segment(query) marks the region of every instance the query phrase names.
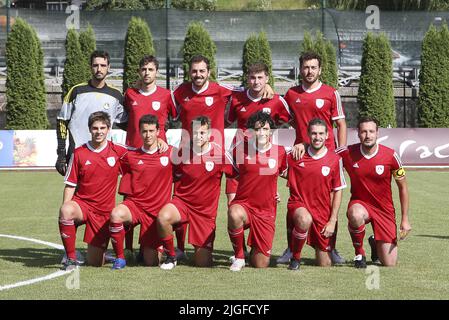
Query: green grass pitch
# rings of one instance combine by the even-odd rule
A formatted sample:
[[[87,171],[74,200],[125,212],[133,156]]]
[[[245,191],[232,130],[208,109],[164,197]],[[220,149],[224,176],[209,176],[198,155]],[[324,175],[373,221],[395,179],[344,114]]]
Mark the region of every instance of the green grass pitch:
[[[408,171],[410,197],[410,216],[413,229],[408,238],[399,244],[399,265],[394,268],[378,268],[379,288],[368,290],[369,275],[363,270],[355,270],[350,261],[346,265],[327,268],[320,268],[313,265],[314,253],[310,247],[305,247],[301,272],[288,271],[285,265],[275,266],[262,270],[247,267],[240,273],[229,272],[228,258],[233,252],[226,230],[226,214],[225,195],[221,196],[218,218],[214,257],[215,263],[214,268],[200,269],[187,264],[180,264],[172,271],[163,271],[158,268],[130,265],[123,270],[112,271],[110,263],[101,268],[81,267],[79,274],[79,289],[66,288],[67,275],[30,285],[0,291],[0,300],[9,299],[180,299],[364,299],[447,299],[449,290],[449,249],[449,217],[448,213],[449,201],[447,184],[449,172],[433,171]],[[0,233],[37,239],[60,244],[57,222],[57,212],[62,198],[63,178],[55,172],[0,172]],[[39,244],[0,237],[0,287],[44,276],[55,272],[59,269],[62,251]],[[284,180],[279,180],[279,190],[283,200],[278,207],[277,228],[274,242],[272,262],[278,257],[286,246],[285,216],[288,194]],[[347,228],[345,212],[349,197],[349,189],[345,189],[339,217],[339,233],[337,248],[346,259],[351,261],[354,255]],[[77,248],[83,250],[87,247],[82,241],[83,227],[78,230]],[[396,208],[399,208],[397,188],[393,185]],[[192,247],[187,245],[188,256],[192,254]],[[371,234],[372,228],[368,227],[367,236]],[[365,246],[367,251],[369,261],[369,246]]]

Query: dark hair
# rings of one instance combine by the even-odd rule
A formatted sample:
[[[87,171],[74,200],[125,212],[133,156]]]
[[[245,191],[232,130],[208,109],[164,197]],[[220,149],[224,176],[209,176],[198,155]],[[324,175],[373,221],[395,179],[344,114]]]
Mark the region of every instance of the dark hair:
[[[247,75],[251,75],[249,74],[254,73],[264,72],[267,76],[269,75],[269,71],[267,66],[265,63],[261,62],[257,62],[253,64],[251,64],[248,68]]]
[[[255,129],[255,126],[257,122],[259,122],[261,126],[265,126],[266,122],[267,123],[269,124],[271,129],[275,129],[276,128],[275,124],[273,120],[269,114],[262,111],[258,111],[250,116],[247,122],[247,128],[250,129]]]
[[[143,124],[147,124],[149,125],[153,124],[156,125],[156,128],[159,129],[159,124],[157,116],[149,114],[146,114],[141,117],[139,121],[139,129],[141,128]]]
[[[155,57],[152,55],[144,55],[139,62],[139,69],[143,67],[145,65],[150,63],[154,63],[157,71],[159,68],[159,62],[156,57]]]
[[[107,126],[109,129],[111,126],[111,122],[109,114],[103,111],[98,111],[91,114],[88,119],[88,126],[90,129],[94,122],[99,121],[104,122]]]
[[[325,121],[323,119],[317,118],[313,118],[315,119],[310,120],[307,127],[308,132],[310,132],[311,127],[315,125],[325,126],[325,131],[327,134],[328,130],[327,125]]]
[[[376,130],[378,129],[379,125],[379,123],[377,119],[371,116],[363,116],[359,118],[357,125],[357,129],[359,130],[362,123],[370,122],[374,122],[376,125]]]
[[[194,125],[198,125],[198,124],[202,126],[207,125],[209,130],[210,128],[211,130],[211,119],[206,116],[199,116],[194,119],[193,119],[191,123],[192,128],[193,130]]]
[[[93,60],[98,57],[103,58],[106,60],[108,65],[110,64],[110,57],[108,52],[106,51],[99,50],[95,50],[90,56],[90,64],[92,65]]]
[[[196,63],[204,62],[206,65],[208,71],[210,68],[210,64],[209,59],[202,55],[194,55],[190,60],[189,65],[189,69],[191,69],[193,64]]]
[[[307,51],[302,54],[299,59],[300,65],[301,68],[303,64],[306,60],[307,61],[315,59],[318,60],[318,66],[321,67],[321,64],[322,60],[320,55],[315,52],[311,51]]]

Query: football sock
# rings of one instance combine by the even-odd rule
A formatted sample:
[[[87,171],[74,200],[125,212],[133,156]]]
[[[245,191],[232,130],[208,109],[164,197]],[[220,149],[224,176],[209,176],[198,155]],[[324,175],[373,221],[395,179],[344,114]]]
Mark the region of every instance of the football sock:
[[[111,221],[109,228],[110,233],[111,237],[111,242],[117,258],[125,259],[124,252],[123,244],[125,236],[125,232],[124,228],[123,223],[112,223]]]
[[[235,258],[241,259],[245,259],[244,252],[244,246],[245,242],[244,235],[244,229],[242,226],[241,228],[233,229],[229,229],[228,227],[228,233],[234,250],[234,254]]]
[[[308,231],[309,230],[304,230],[300,228],[297,226],[295,226],[292,231],[291,236],[291,249],[293,256],[294,260],[300,260],[301,256],[301,252],[307,239]]]
[[[292,244],[291,242],[292,238],[291,236],[293,228],[294,228],[293,219],[290,219],[287,214],[287,223],[286,221],[287,229],[287,235],[288,249],[289,247],[291,251]]]
[[[59,228],[62,242],[66,252],[68,258],[74,260],[76,260],[76,253],[75,249],[76,237],[76,229],[75,225],[74,220],[71,220],[59,219]]]
[[[360,255],[364,256],[366,255],[365,251],[363,247],[363,240],[365,236],[365,226],[364,224],[357,228],[353,228],[348,223],[348,227],[355,251],[355,255]]]
[[[177,228],[175,230],[177,242],[177,248],[181,250],[181,251],[185,251],[185,239],[187,227],[187,224],[183,223],[185,224],[183,224]]]
[[[166,237],[161,239],[162,245],[163,243],[164,250],[168,256],[174,257],[176,255],[175,252],[174,243],[174,239],[173,235],[170,235]]]

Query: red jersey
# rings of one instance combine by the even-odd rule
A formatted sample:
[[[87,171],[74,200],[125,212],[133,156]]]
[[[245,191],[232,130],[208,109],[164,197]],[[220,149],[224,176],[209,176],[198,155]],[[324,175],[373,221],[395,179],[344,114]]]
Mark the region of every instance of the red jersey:
[[[131,193],[125,198],[134,202],[146,212],[151,214],[156,217],[161,208],[170,201],[173,181],[173,167],[170,159],[172,148],[171,146],[166,152],[160,153],[157,148],[153,152],[147,151],[142,147],[138,149],[130,151],[124,156],[122,162],[131,176]]]
[[[333,121],[345,118],[344,111],[340,96],[337,90],[332,87],[322,83],[321,82],[318,88],[311,90],[306,90],[301,86],[293,87],[289,89],[284,97],[288,104],[296,124],[296,137],[295,144],[302,142],[310,143],[307,131],[308,122],[315,118],[320,118],[326,122],[329,134],[329,136],[326,142],[326,147],[331,151],[335,150],[336,143],[333,131]]]
[[[391,183],[391,178],[394,173],[402,169],[402,164],[400,158],[394,150],[379,144],[375,153],[369,156],[363,153],[360,142],[346,147],[342,147],[336,150],[342,158],[344,166],[349,175],[351,182],[351,200],[360,200],[380,209],[381,211],[394,214],[394,206],[392,198]]]
[[[241,92],[233,92],[231,103],[226,121],[230,124],[237,120],[237,128],[243,130],[247,129],[246,125],[248,120],[251,115],[259,111],[262,111],[269,114],[277,124],[287,123],[290,119],[290,112],[287,103],[282,97],[277,94],[276,93],[272,99],[252,98],[248,90]]]
[[[226,155],[223,155],[221,146],[210,142],[208,150],[200,154],[193,153],[190,157],[179,164],[175,166],[175,178],[177,180],[173,198],[178,198],[188,205],[190,209],[194,209],[196,214],[208,217],[216,217],[221,186],[221,178],[223,173],[231,175],[233,171],[231,161],[225,159]]]
[[[196,91],[193,87],[191,82],[186,82],[177,87],[173,93],[177,104],[178,112],[182,124],[182,128],[190,134],[192,133],[191,122],[199,116],[207,116],[211,121],[211,129],[215,129],[217,132],[212,132],[211,140],[220,145],[223,146],[224,138],[224,124],[225,110],[233,91],[232,87],[226,86],[213,82],[208,82],[208,85],[200,91]],[[214,138],[217,134],[221,134],[221,139]]]
[[[275,198],[277,191],[277,185],[278,175],[282,174],[287,168],[287,156],[284,147],[272,144],[265,150],[259,150],[250,142],[238,144],[233,151],[233,155],[236,169],[238,174],[238,186],[233,203],[242,202],[251,207],[262,216],[267,215],[271,216],[276,213],[276,202]]]
[[[344,176],[342,159],[334,152],[327,149],[324,153],[316,156],[311,155],[310,148],[300,160],[294,160],[291,154],[288,157],[288,183],[290,191],[290,196],[287,203],[293,205],[304,206],[311,213],[314,219],[321,224],[326,224],[330,217],[332,208],[331,197],[331,192],[340,190],[346,187],[346,182]]]
[[[124,98],[124,105],[128,115],[128,120],[126,142],[127,145],[135,148],[140,148],[143,144],[139,128],[139,120],[144,115],[149,114],[157,116],[160,130],[159,137],[165,141],[166,139],[165,126],[169,116],[176,119],[177,113],[175,106],[174,98],[170,90],[157,86],[156,86],[153,91],[147,93],[135,88],[128,88],[125,93]]]
[[[77,187],[74,197],[82,200],[104,215],[110,214],[115,205],[116,189],[118,177],[120,170],[120,164],[121,158],[125,155],[128,150],[124,147],[107,140],[106,145],[97,151],[90,146],[89,142],[77,148],[72,155],[70,160],[65,178],[65,184],[73,187]]]

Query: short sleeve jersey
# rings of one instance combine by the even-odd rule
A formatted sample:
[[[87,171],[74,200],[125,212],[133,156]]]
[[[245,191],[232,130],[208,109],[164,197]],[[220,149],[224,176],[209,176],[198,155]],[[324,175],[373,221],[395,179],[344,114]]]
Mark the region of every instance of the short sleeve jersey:
[[[394,150],[379,144],[375,153],[369,156],[364,153],[360,143],[337,149],[338,154],[342,157],[344,166],[349,175],[351,182],[351,200],[360,200],[380,209],[381,211],[394,214],[394,206],[392,198],[391,179],[395,172],[403,172],[400,158]]]
[[[78,187],[73,197],[84,201],[97,211],[105,215],[110,214],[115,205],[116,188],[121,166],[120,161],[128,150],[123,146],[108,141],[106,145],[100,149],[93,149],[88,142],[75,150],[71,157],[65,179],[65,184],[74,187]]]
[[[134,201],[137,205],[151,215],[156,216],[161,208],[170,201],[171,197],[173,177],[173,167],[170,159],[172,148],[171,146],[166,152],[160,153],[157,148],[153,151],[148,151],[142,147],[135,150],[130,150],[124,157],[122,161],[127,170],[131,175],[131,192],[126,199]]]
[[[261,214],[261,216],[268,215],[272,216],[276,211],[276,202],[275,198],[277,191],[277,184],[278,176],[284,173],[287,168],[287,156],[284,147],[272,144],[265,150],[258,150],[252,142],[244,142],[236,145],[233,151],[233,157],[238,176],[239,181],[234,202],[243,202]]]
[[[166,137],[165,126],[169,116],[176,118],[177,114],[174,101],[174,98],[170,90],[156,86],[153,91],[147,93],[135,88],[128,88],[124,96],[124,106],[128,116],[128,121],[126,141],[126,145],[136,148],[141,147],[143,143],[139,129],[139,121],[142,116],[148,114],[157,116],[159,124],[159,137],[165,141],[166,141]]]
[[[180,163],[176,165],[175,172],[175,176],[178,180],[174,192],[174,198],[178,198],[187,204],[190,208],[194,208],[195,212],[203,216],[212,218],[216,217],[221,185],[221,178],[224,173],[229,175],[233,173],[232,165],[223,153],[221,146],[211,142],[208,149],[201,154],[192,153],[187,159],[183,159]]]
[[[308,122],[315,118],[320,118],[325,121],[330,135],[326,141],[326,147],[332,151],[336,149],[336,144],[333,129],[333,121],[345,118],[344,111],[340,96],[337,90],[330,86],[320,83],[319,87],[313,90],[304,90],[303,86],[297,86],[289,89],[284,98],[287,102],[296,124],[296,137],[295,144],[302,142],[310,143],[307,133]]]
[[[65,97],[62,107],[56,119],[69,121],[68,126],[70,133],[73,138],[75,143],[76,148],[88,142],[91,138],[88,127],[88,117],[94,112],[103,111],[109,114],[111,122],[121,123],[128,122],[127,114],[123,107],[123,99],[122,95],[118,90],[107,85],[101,88],[97,88],[90,85],[90,83],[82,83],[71,88]]]
[[[309,148],[301,159],[295,160],[291,154],[288,157],[288,182],[290,193],[288,204],[295,205],[304,205],[307,210],[311,213],[314,219],[321,223],[327,223],[331,213],[332,204],[331,203],[331,195],[332,191],[337,191],[346,188],[346,182],[344,176],[342,159],[334,152],[327,149],[325,152],[319,155],[312,155]]]

